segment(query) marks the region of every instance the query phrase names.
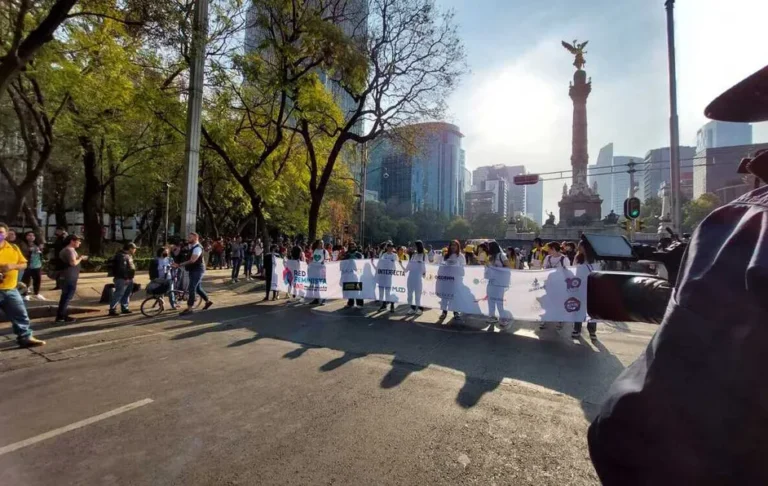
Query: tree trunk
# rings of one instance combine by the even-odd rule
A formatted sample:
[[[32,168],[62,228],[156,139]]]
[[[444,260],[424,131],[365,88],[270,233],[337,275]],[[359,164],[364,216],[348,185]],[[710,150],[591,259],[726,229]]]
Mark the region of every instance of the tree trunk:
[[[101,184],[97,172],[97,156],[95,147],[91,139],[85,136],[79,137],[80,144],[84,151],[83,158],[85,180],[83,194],[82,206],[85,236],[85,240],[88,245],[88,251],[90,255],[98,256],[102,254],[102,227],[101,216],[102,212],[101,201]]]
[[[308,232],[307,241],[310,243],[314,242],[317,236],[317,230],[318,226],[320,209],[321,208],[323,193],[313,193],[311,196],[311,202],[308,217]]]
[[[110,230],[112,233],[112,242],[117,241],[117,232],[116,234],[117,226],[116,217],[117,211],[116,194],[115,181],[113,177],[109,185],[110,195],[110,209],[109,213],[110,221]],[[123,232],[122,239],[125,239]]]
[[[37,216],[33,210],[25,203],[22,208],[27,220],[35,233],[38,237],[42,236],[42,233],[40,225],[38,221]]]
[[[270,244],[270,235],[267,227],[266,220],[264,216],[262,208],[258,206],[253,209],[256,215],[257,227],[257,234],[255,235],[258,239],[260,232],[264,248],[268,249]]]
[[[210,229],[212,229],[214,238],[218,239],[220,235],[219,229],[216,220],[213,210],[203,191],[199,191],[198,196],[199,200],[206,214],[210,224]]]

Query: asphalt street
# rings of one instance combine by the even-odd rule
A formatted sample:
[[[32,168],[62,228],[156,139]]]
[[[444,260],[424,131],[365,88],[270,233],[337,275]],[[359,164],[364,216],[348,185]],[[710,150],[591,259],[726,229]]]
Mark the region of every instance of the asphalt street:
[[[341,310],[342,301],[319,307],[278,302],[258,303],[263,294],[217,294],[214,308],[183,318],[172,312],[153,319],[136,316],[108,319],[96,318],[65,326],[36,322],[37,336],[48,340],[48,346],[34,350],[16,350],[5,326],[0,356],[0,485],[131,484],[207,485],[212,484],[537,484],[565,485],[598,484],[586,447],[586,428],[610,383],[644,348],[656,328],[651,325],[599,323],[597,343],[570,339],[570,328],[540,330],[532,323],[518,323],[507,333],[479,331],[479,320],[461,328],[439,323],[434,310],[414,320],[400,307],[396,314],[378,313],[372,304],[363,310]]]

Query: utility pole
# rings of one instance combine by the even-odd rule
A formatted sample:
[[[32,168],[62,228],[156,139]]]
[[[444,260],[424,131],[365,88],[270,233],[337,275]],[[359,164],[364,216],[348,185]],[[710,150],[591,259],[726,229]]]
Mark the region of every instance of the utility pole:
[[[367,175],[367,169],[368,155],[367,142],[363,142],[361,146],[361,191],[360,196],[361,200],[360,205],[360,217],[359,244],[364,247],[364,231],[365,217],[366,197]]]
[[[634,159],[630,159],[628,165],[629,181],[630,187],[629,194],[629,198],[635,198],[635,175],[636,171],[635,167],[636,163],[635,163]],[[637,221],[636,219],[630,219],[630,241],[633,242],[635,241],[635,237]]]
[[[672,225],[675,231],[679,231],[681,224],[681,195],[680,182],[681,176],[680,171],[679,148],[679,125],[677,109],[676,68],[674,22],[674,12],[673,12],[675,0],[666,0],[665,4],[667,16],[668,55],[669,69],[670,113],[670,166],[671,188],[672,210]]]
[[[204,65],[208,20],[208,0],[195,0],[195,6],[192,38],[190,48],[190,73],[186,130],[185,151],[185,180],[182,213],[181,229],[184,235],[196,231],[196,226],[198,199],[198,184],[199,154],[201,130],[201,120],[204,74]]]
[[[169,210],[170,196],[170,192],[171,182],[165,182],[166,190],[166,196],[165,215],[164,246],[168,245],[169,221]]]

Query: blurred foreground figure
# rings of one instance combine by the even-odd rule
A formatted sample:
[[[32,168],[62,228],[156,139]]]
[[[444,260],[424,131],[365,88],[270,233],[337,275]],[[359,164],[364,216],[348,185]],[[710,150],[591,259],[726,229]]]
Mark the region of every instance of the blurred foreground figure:
[[[768,186],[759,187],[759,180],[768,181],[768,150],[742,162],[739,172],[753,174],[757,178],[755,190],[716,210],[705,219],[693,234],[664,320],[644,354],[615,381],[599,414],[589,430],[590,455],[602,482],[608,485],[637,485],[768,484]],[[704,113],[712,119],[737,122],[756,122],[768,120],[768,70],[766,66],[713,101]]]

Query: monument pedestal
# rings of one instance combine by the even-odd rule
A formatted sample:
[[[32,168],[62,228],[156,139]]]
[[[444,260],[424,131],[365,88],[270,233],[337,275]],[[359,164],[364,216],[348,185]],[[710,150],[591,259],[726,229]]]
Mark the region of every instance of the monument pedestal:
[[[601,220],[601,208],[602,200],[597,194],[581,193],[563,196],[559,204],[560,211],[559,220],[561,226],[584,226]]]

